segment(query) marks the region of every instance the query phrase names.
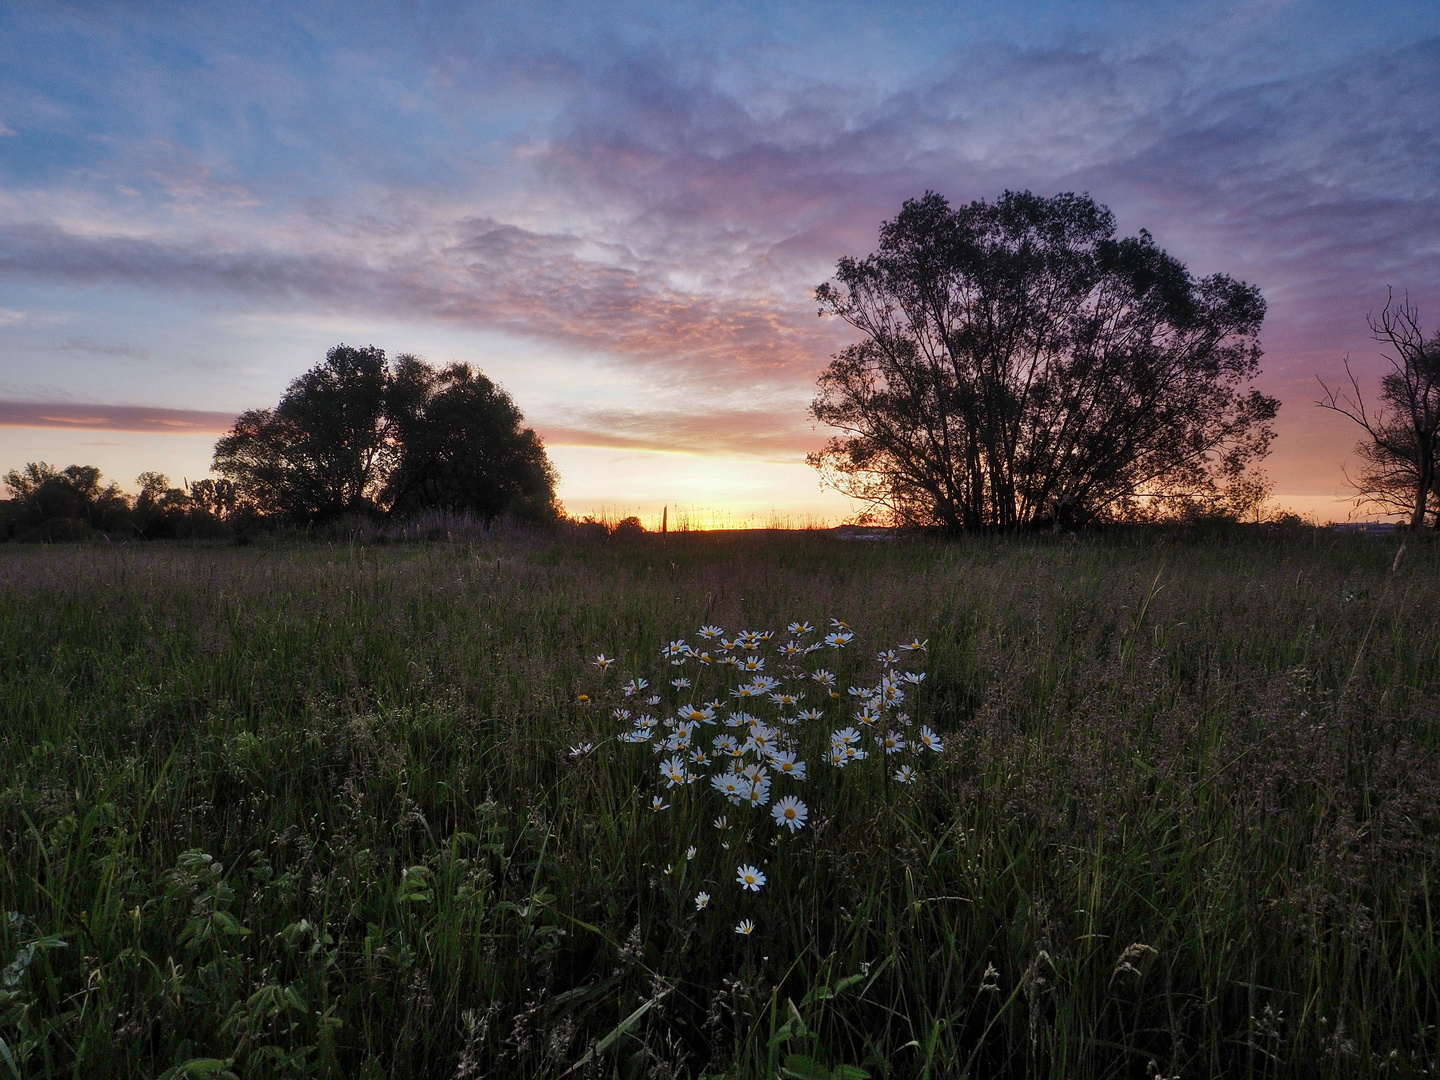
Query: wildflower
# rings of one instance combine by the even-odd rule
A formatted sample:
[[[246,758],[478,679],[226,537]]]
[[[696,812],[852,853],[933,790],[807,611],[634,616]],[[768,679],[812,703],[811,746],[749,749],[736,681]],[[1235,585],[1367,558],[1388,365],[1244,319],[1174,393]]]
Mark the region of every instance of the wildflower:
[[[596,659],[592,661],[592,665],[597,667],[603,672],[608,670],[615,662],[615,658],[611,657],[607,657],[602,653],[597,655]]]
[[[902,765],[894,774],[894,779],[901,784],[911,784],[917,781],[917,774],[911,766],[907,765]]]
[[[662,811],[669,808],[669,804],[664,802],[662,798],[657,795],[652,798],[651,809],[656,812]]]
[[[649,686],[647,680],[639,677],[635,677],[623,684],[621,690],[627,698],[635,695]]]
[[[704,909],[708,904],[710,900],[710,893],[703,891],[699,891],[695,898],[695,907],[697,912]]]
[[[686,783],[686,771],[683,759],[677,754],[664,761],[660,767],[660,772],[667,782],[667,788]]]
[[[737,641],[723,638],[720,639],[720,645],[723,651],[728,652],[734,649],[737,645]]]
[[[639,728],[628,732],[622,733],[619,737],[620,741],[631,744],[644,742],[649,740],[653,734],[653,730],[649,728]]]
[[[595,748],[595,743],[587,741],[574,746],[569,747],[569,755],[571,759],[576,759],[589,755]]]
[[[692,684],[690,679],[682,677],[670,680],[670,684],[677,690],[690,688]]]
[[[741,662],[737,657],[727,654],[720,658],[717,663],[724,666],[739,666]]]
[[[854,727],[848,727],[838,730],[832,733],[831,738],[832,745],[838,744],[849,745],[857,744],[860,740],[860,736]]]
[[[792,833],[804,827],[808,814],[808,809],[805,804],[793,796],[786,796],[776,803],[771,812],[778,826],[789,828]]]
[[[721,708],[723,704],[723,700],[718,698],[703,703],[703,708],[713,714],[714,710]]]
[[[757,656],[751,656],[746,658],[743,664],[744,669],[748,671],[763,671],[765,664],[765,660]]]
[[[644,728],[652,730],[658,726],[660,722],[658,719],[648,714],[643,714],[636,718],[634,722],[636,728]]]
[[[692,705],[688,705],[679,710],[680,717],[684,720],[694,723],[702,723],[715,724],[714,709],[710,707],[698,708]]]
[[[811,674],[811,679],[828,688],[833,688],[836,683],[836,676],[830,671],[824,669],[820,669]]]
[[[750,686],[754,695],[759,696],[768,693],[777,688],[780,684],[780,680],[770,676],[759,675],[752,679]]]
[[[753,752],[760,756],[765,756],[769,750],[773,748],[774,739],[776,733],[762,724],[752,729],[752,733],[742,748],[742,753]]]
[[[793,640],[780,647],[780,651],[782,655],[789,658],[793,658],[805,655],[806,651],[805,646]]]
[[[851,629],[848,623],[833,616],[830,620],[831,627],[838,630],[848,631]]]
[[[894,708],[904,701],[906,695],[896,682],[888,678],[882,679],[879,689],[879,697],[886,708]]]
[[[708,641],[717,639],[723,636],[724,630],[717,626],[709,625],[701,627],[697,633],[697,636]]]
[[[742,891],[747,890],[758,892],[766,883],[767,879],[765,874],[756,867],[743,863],[737,870],[737,883],[741,886]]]
[[[903,651],[926,651],[928,647],[928,639],[923,642],[917,638],[908,644],[900,644],[899,649]]]
[[[653,707],[659,705],[663,699],[658,695],[653,695],[643,700],[645,704]]]
[[[854,637],[854,633],[844,632],[835,632],[825,636],[824,640],[824,644],[832,648],[840,649],[846,646]]]
[[[693,860],[697,852],[697,846],[692,845],[687,848],[685,855],[687,861]]]
[[[868,754],[863,748],[852,745],[844,745],[839,748],[844,756],[847,762],[863,760],[867,758]]]
[[[751,785],[749,781],[737,773],[728,772],[723,774],[717,774],[711,777],[711,785],[733,805],[740,805],[742,801],[749,797]]]
[[[877,653],[877,661],[883,665],[888,666],[893,665],[898,662],[898,655],[893,648],[888,650],[883,650]]]
[[[806,765],[804,761],[797,761],[795,752],[781,751],[771,755],[770,760],[771,764],[779,774],[803,782],[806,778]]]
[[[684,657],[689,655],[692,649],[683,639],[669,642],[667,646],[663,647],[661,651],[662,656],[667,658]]]
[[[767,776],[751,782],[748,798],[752,807],[765,806],[769,801],[771,782]]]
[[[690,746],[690,739],[687,733],[678,732],[667,737],[664,743],[665,750],[673,753],[679,751],[689,750]]]
[[[577,703],[583,704],[588,703],[590,699],[587,694],[582,693],[577,696]]]
[[[691,764],[702,767],[708,766],[710,762],[708,755],[701,749],[697,748],[691,752],[689,760]]]
[[[902,733],[892,730],[887,732],[883,738],[877,737],[875,742],[883,746],[887,755],[902,752],[906,748],[907,743]]]
[[[713,820],[713,825],[717,830],[724,831],[728,826],[728,819],[723,815],[722,815]]]
[[[671,875],[673,872],[673,864],[667,864],[662,873],[667,876]]]
[[[911,672],[907,672],[900,675],[901,679],[915,686],[919,686],[927,676],[924,672],[917,673]]]
[[[871,726],[881,719],[881,717],[872,704],[867,703],[856,715],[856,722],[863,726]]]
[[[787,633],[795,636],[804,635],[813,632],[813,626],[808,622],[791,622],[787,627]]]
[[[713,661],[708,651],[697,651],[693,657],[701,666],[710,666]]]
[[[767,781],[768,774],[766,770],[762,765],[753,763],[744,766],[741,771],[741,775],[753,782]]]
[[[919,735],[919,741],[930,750],[938,753],[943,750],[943,745],[940,737],[927,726],[922,726]]]
[[[813,708],[800,711],[797,715],[797,719],[808,721],[817,721],[823,718],[823,712],[818,709]]]
[[[752,686],[746,684],[731,690],[731,696],[742,700],[752,698],[756,695]]]
[[[791,707],[798,704],[800,696],[783,693],[771,693],[769,696],[772,703],[785,707]]]
[[[738,757],[741,753],[737,739],[731,735],[719,735],[712,740],[712,744],[717,753]]]
[[[752,934],[755,927],[754,921],[748,919],[743,919],[735,928],[736,933],[744,936],[748,936]]]
[[[631,718],[632,714],[629,710],[622,707],[616,707],[613,711],[612,715],[617,720],[623,721]]]

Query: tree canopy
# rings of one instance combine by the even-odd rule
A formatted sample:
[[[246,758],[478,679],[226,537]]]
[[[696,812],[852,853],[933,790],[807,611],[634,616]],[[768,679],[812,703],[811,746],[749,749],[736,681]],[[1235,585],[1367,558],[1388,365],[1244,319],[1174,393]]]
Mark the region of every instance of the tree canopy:
[[[407,354],[388,361],[382,349],[341,345],[328,351],[325,361],[293,381],[275,408],[246,411],[215,447],[214,471],[233,484],[234,499],[264,516],[293,521],[321,521],[354,512],[413,513],[429,509],[473,512],[488,521],[503,514],[534,520],[556,516],[555,473],[534,430],[523,426],[523,416],[505,391],[464,363],[438,368]]]
[[[1197,280],[1146,233],[1117,239],[1113,214],[1088,196],[1068,193],[1046,198],[1022,191],[956,208],[931,191],[881,226],[879,249],[864,259],[844,258],[816,294],[822,313],[840,317],[860,332],[861,339],[835,356],[819,380],[812,416],[841,432],[810,458],[827,483],[894,521],[958,529],[1159,515],[1175,508],[1236,512],[1252,506],[1266,491],[1252,467],[1267,453],[1278,402],[1247,386],[1259,370],[1258,333],[1266,308],[1258,289],[1220,273]]]

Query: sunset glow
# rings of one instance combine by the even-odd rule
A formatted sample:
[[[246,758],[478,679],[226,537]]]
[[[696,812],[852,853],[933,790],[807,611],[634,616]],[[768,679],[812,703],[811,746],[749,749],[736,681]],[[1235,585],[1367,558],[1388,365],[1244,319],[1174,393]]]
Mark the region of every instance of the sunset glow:
[[[865,255],[902,200],[933,188],[957,203],[1014,189],[1090,191],[1131,235],[1144,227],[1199,275],[1222,271],[1259,284],[1269,304],[1261,389],[1283,400],[1269,471],[1277,504],[1328,521],[1352,513],[1344,472],[1356,430],[1314,406],[1318,375],[1335,382],[1345,356],[1372,385],[1384,365],[1364,323],[1392,287],[1410,292],[1430,328],[1440,324],[1440,141],[1440,7],[1394,3],[1383,20],[1342,3],[1247,3],[958,5],[385,5],[281,4],[248,8],[7,6],[0,23],[0,469],[35,460],[94,464],[125,486],[145,468],[193,480],[207,473],[214,440],[238,411],[273,404],[288,382],[340,342],[475,364],[508,389],[551,450],[566,510],[696,528],[837,523],[856,511],[803,462],[827,437],[806,417],[816,375],[848,334],[817,314],[812,292],[844,254]]]

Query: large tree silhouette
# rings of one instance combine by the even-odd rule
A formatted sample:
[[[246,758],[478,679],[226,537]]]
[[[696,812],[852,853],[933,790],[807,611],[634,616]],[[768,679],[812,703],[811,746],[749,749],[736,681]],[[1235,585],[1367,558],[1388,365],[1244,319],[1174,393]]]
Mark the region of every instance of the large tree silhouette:
[[[300,522],[321,521],[348,513],[412,513],[430,508],[475,512],[488,521],[505,512],[528,518],[553,516],[555,474],[533,429],[522,427],[523,417],[506,392],[464,364],[439,369],[405,354],[390,362],[381,349],[338,346],[328,352],[325,361],[292,382],[275,408],[246,411],[215,447],[214,470],[233,484],[236,500],[264,516]]]
[[[816,290],[822,312],[838,316],[860,331],[863,339],[836,355],[820,379],[811,415],[842,433],[810,458],[826,482],[892,520],[958,529],[1072,521],[1157,511],[1164,506],[1236,511],[1254,502],[1264,489],[1250,468],[1268,449],[1278,403],[1246,386],[1258,372],[1258,331],[1266,308],[1258,289],[1220,274],[1196,280],[1145,233],[1117,240],[1112,213],[1083,194],[1047,198],[1009,191],[997,200],[955,208],[935,192],[905,203],[895,219],[882,224],[879,249],[864,259],[842,258],[834,279]]]

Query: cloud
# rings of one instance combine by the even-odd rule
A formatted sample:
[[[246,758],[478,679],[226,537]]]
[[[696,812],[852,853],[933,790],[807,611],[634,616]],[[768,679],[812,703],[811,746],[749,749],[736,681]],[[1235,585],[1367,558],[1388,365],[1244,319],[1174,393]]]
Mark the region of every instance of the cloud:
[[[150,351],[130,346],[102,343],[85,338],[71,337],[53,347],[56,351],[71,352],[81,352],[110,357],[143,360],[150,358]]]
[[[774,452],[799,453],[805,435],[776,419],[848,337],[845,327],[817,318],[809,292],[843,254],[865,254],[902,199],[934,187],[958,203],[1013,188],[1086,190],[1115,208],[1127,233],[1143,227],[1200,273],[1222,270],[1258,282],[1272,303],[1265,338],[1278,367],[1343,350],[1388,281],[1420,292],[1440,288],[1440,136],[1432,122],[1440,103],[1440,41],[1356,50],[1338,60],[1267,66],[1264,37],[1235,22],[1254,5],[1237,5],[1225,27],[1193,26],[1107,48],[1074,34],[1039,45],[971,41],[881,83],[777,63],[773,46],[749,62],[656,36],[616,34],[588,51],[576,33],[552,54],[501,26],[469,63],[470,37],[450,50],[436,44],[459,33],[448,21],[429,38],[440,118],[413,125],[430,143],[399,142],[395,155],[431,152],[432,175],[408,176],[394,163],[361,182],[349,157],[315,151],[340,113],[321,113],[306,132],[297,106],[285,119],[298,170],[340,168],[335,192],[286,203],[274,175],[256,179],[197,152],[136,153],[124,163],[153,194],[143,213],[15,209],[0,230],[0,275],[65,283],[124,283],[265,308],[443,322],[553,342],[563,354],[636,368],[650,386],[695,397],[696,415],[577,414],[551,436],[658,448],[744,446],[746,430]],[[463,175],[465,125],[504,90],[525,101],[507,134],[519,187],[488,192]],[[1262,42],[1226,57],[1225,35]],[[280,137],[274,124],[245,138]],[[413,92],[385,91],[417,108]]]
[[[0,274],[72,282],[124,281],[151,287],[225,293],[253,303],[287,306],[318,305],[333,310],[425,318],[516,333],[653,366],[660,380],[741,385],[792,380],[837,346],[836,328],[816,323],[813,306],[758,297],[712,295],[674,287],[641,269],[583,257],[584,242],[575,236],[539,234],[485,219],[466,219],[434,231],[409,250],[375,255],[363,250],[316,252],[254,247],[224,249],[175,239],[82,234],[51,225],[23,225],[0,230]]]
[[[0,401],[0,427],[77,429],[178,434],[219,433],[229,430],[236,417],[231,413],[132,406],[16,401]]]
[[[825,439],[806,422],[803,409],[783,410],[598,410],[581,410],[567,423],[536,422],[536,428],[548,445],[616,448],[701,454],[713,453],[729,457],[792,463],[818,448]]]

